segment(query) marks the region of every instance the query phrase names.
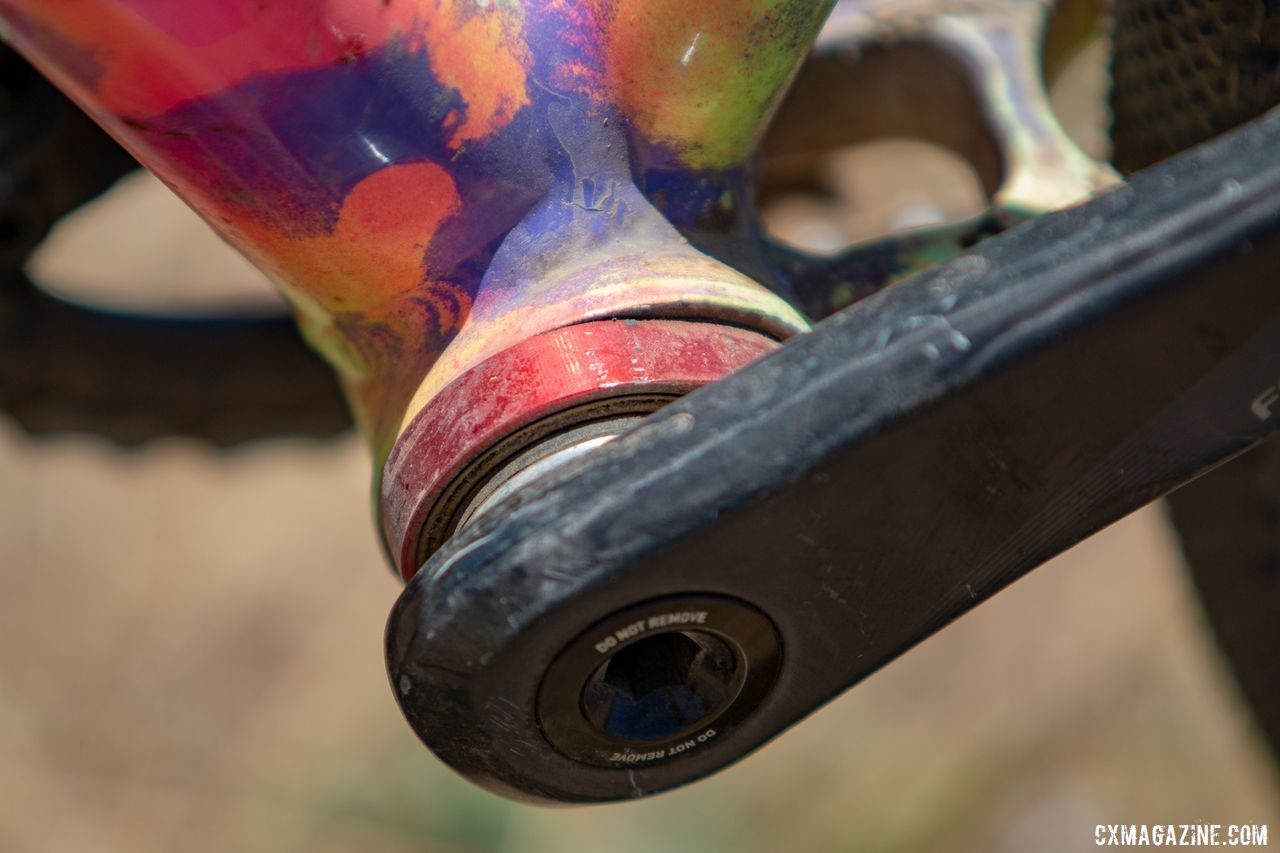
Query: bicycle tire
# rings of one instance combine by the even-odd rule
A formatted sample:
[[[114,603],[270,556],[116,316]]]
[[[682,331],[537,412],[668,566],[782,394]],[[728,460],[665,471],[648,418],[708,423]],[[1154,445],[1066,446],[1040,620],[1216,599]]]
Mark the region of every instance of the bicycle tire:
[[[91,432],[129,446],[166,436],[190,436],[221,446],[277,435],[333,436],[348,429],[351,420],[332,371],[306,346],[290,317],[242,319],[226,317],[179,319],[131,316],[64,302],[35,287],[23,271],[26,260],[60,218],[108,190],[114,182],[139,166],[104,132],[14,52],[0,44],[0,408],[29,433]]]
[[[1280,103],[1280,0],[1118,0],[1114,21],[1112,128],[1116,165],[1127,171],[1139,169],[1248,121]],[[1274,440],[1216,469],[1170,496],[1171,515],[1209,624],[1256,719],[1275,752],[1280,756],[1280,657],[1275,651],[1280,635],[1280,440]]]

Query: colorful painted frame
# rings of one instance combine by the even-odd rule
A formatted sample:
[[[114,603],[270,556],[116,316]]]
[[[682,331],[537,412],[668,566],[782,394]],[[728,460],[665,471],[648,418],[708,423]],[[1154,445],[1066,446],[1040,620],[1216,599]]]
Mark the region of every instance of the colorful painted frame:
[[[1048,0],[715,0],[698,3],[649,0],[212,0],[180,4],[161,0],[0,0],[2,33],[273,280],[288,298],[308,339],[334,366],[375,456],[375,486],[388,545],[406,577],[416,571],[427,475],[454,462],[401,442],[420,417],[453,422],[459,407],[431,409],[446,386],[495,368],[510,348],[579,324],[611,320],[713,321],[781,341],[826,314],[1025,216],[1080,199],[1113,180],[1110,171],[1080,154],[1055,124],[1045,98],[1034,45],[1050,12]],[[834,5],[814,61],[826,61],[889,42],[915,42],[958,58],[958,75],[968,77],[997,148],[992,213],[976,221],[816,259],[767,239],[754,206],[755,162],[763,134]],[[573,385],[573,374],[603,351],[621,352],[626,334],[601,325],[607,343],[533,372],[554,386]],[[786,114],[773,147],[804,149],[824,113],[811,107]],[[855,113],[870,93],[829,91],[809,89]],[[545,410],[506,411],[500,432],[521,428]],[[674,377],[645,375],[638,385],[673,387]],[[463,440],[465,454],[484,450]]]

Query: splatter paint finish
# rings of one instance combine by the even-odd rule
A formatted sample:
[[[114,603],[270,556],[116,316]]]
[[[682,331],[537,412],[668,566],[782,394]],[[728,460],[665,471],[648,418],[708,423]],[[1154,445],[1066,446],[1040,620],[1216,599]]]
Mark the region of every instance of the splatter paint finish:
[[[454,376],[512,342],[572,323],[611,315],[726,318],[781,336],[804,327],[804,320],[777,295],[692,247],[671,221],[692,220],[730,195],[778,98],[830,6],[806,0],[754,0],[677,3],[667,0],[233,0],[0,0],[0,12],[12,41],[273,280],[291,300],[305,333],[341,375],[358,421],[381,459],[405,422]]]

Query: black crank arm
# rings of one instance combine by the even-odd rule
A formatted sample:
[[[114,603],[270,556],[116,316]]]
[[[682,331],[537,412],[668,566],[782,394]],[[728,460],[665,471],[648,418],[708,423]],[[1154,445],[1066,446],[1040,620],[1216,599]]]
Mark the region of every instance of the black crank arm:
[[[638,796],[693,780],[734,761],[1005,586],[1088,535],[1269,436],[1280,422],[1280,117],[1278,113],[1139,175],[1132,183],[1077,209],[1053,214],[983,243],[978,249],[845,310],[755,365],[667,407],[624,436],[472,523],[430,560],[405,590],[388,624],[387,652],[392,686],[412,726],[435,753],[472,780],[514,796],[551,801],[595,801]]]

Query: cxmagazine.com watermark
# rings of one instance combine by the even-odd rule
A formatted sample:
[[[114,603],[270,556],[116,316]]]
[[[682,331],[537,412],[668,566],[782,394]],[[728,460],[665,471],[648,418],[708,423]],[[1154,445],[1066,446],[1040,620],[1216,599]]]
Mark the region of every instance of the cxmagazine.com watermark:
[[[1268,847],[1269,832],[1266,824],[1100,824],[1095,827],[1094,838],[1095,844],[1101,847]]]

